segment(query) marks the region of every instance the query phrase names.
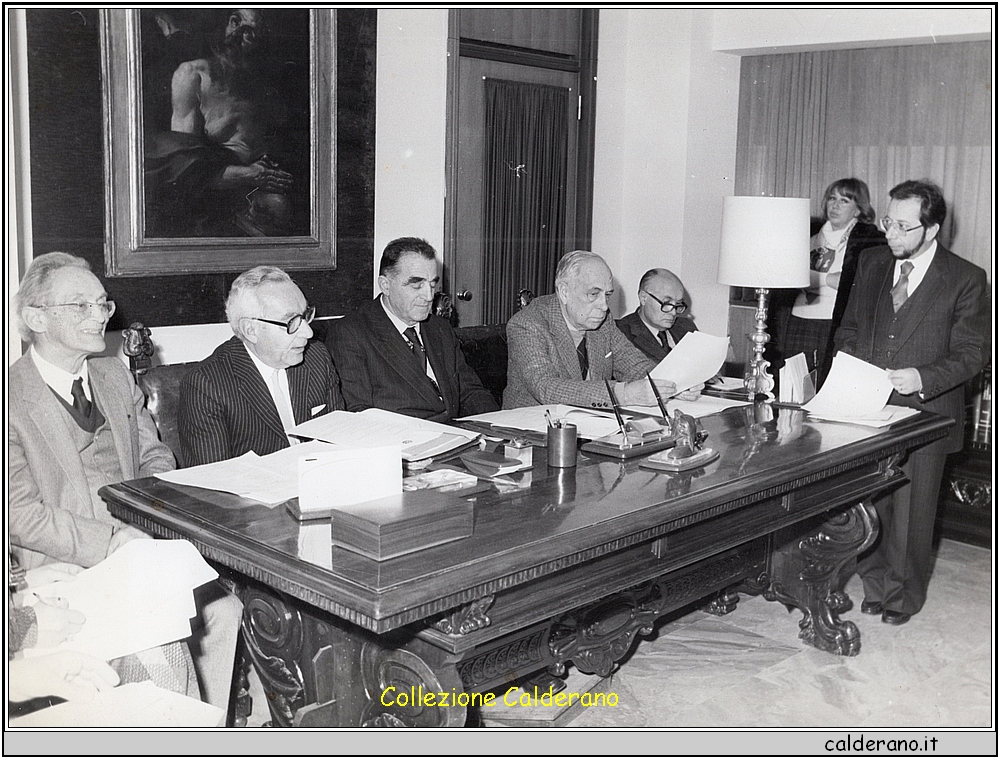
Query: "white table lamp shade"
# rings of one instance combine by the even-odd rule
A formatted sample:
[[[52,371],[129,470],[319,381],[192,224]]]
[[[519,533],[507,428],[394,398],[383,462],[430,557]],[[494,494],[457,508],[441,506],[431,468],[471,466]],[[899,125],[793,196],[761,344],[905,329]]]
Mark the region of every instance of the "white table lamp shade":
[[[810,201],[806,198],[792,198],[745,196],[724,197],[721,250],[719,262],[718,283],[727,285],[757,288],[800,288],[809,286]]]

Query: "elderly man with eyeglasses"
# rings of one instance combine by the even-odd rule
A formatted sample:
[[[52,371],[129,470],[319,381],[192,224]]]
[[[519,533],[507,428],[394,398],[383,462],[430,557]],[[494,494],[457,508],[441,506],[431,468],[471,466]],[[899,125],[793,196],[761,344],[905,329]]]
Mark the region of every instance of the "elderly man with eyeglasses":
[[[858,561],[858,572],[865,588],[861,612],[880,616],[883,622],[895,625],[905,624],[924,604],[933,562],[932,537],[945,457],[962,449],[964,433],[964,384],[979,373],[988,359],[990,302],[986,274],[982,269],[948,250],[937,240],[948,211],[940,187],[926,180],[909,180],[892,188],[886,216],[880,222],[888,245],[868,250],[860,260],[843,319],[834,339],[838,349],[886,370],[894,390],[888,403],[936,412],[956,420],[948,436],[911,452],[902,466],[909,483],[874,501],[882,526],[875,547]]]
[[[105,350],[105,329],[116,308],[86,260],[60,251],[37,256],[29,265],[13,302],[20,336],[30,344],[29,351],[11,365],[8,375],[8,470],[9,484],[8,523],[11,554],[25,571],[59,562],[91,568],[131,540],[150,536],[112,517],[97,491],[104,485],[172,470],[176,466],[172,452],[160,440],[142,394],[124,364],[116,358],[95,356]],[[198,618],[195,622],[194,661],[205,700],[225,710],[229,704],[241,603],[213,582],[197,590]]]
[[[648,374],[658,363],[633,345],[619,329],[610,315],[609,300],[614,291],[612,272],[602,257],[592,252],[583,250],[566,253],[557,264],[554,294],[538,297],[511,318],[507,326],[509,351],[508,378],[503,405],[505,409],[555,403],[597,408],[612,408],[609,386],[620,404],[627,406],[655,406],[657,402]],[[669,398],[678,393],[675,383],[668,380],[654,380],[660,397]],[[681,398],[694,399],[700,393],[701,385],[678,394]]]
[[[632,343],[650,358],[659,362],[672,350],[684,335],[696,330],[695,324],[687,315],[688,306],[684,300],[684,286],[676,275],[664,268],[655,268],[646,272],[640,279],[638,290],[639,308],[616,322],[618,327]]]
[[[310,341],[315,308],[308,305],[301,290],[282,269],[270,266],[259,266],[241,274],[233,283],[226,304],[226,316],[235,334],[186,376],[181,386],[179,428],[184,465],[191,466],[237,457],[251,451],[264,456],[299,442],[287,433],[295,425],[331,411],[344,409],[339,379],[325,346]]]

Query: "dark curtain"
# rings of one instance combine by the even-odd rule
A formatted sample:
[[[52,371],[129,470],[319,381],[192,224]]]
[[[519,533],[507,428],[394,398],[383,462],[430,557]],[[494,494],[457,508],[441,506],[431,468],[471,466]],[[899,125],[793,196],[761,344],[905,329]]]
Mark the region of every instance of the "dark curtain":
[[[889,189],[903,180],[929,178],[941,186],[950,210],[938,238],[954,252],[984,268],[992,280],[993,220],[992,171],[994,166],[991,105],[994,97],[992,47],[990,42],[953,43],[744,57],[742,62],[735,194],[811,197],[814,215],[820,216],[822,194],[831,181],[854,176],[868,183],[877,216],[885,213]]]
[[[517,292],[523,287],[536,294],[551,292],[558,258],[566,251],[564,239],[568,142],[567,116],[569,91],[560,87],[486,78],[485,85],[485,112],[483,220],[483,268],[484,318],[486,323],[503,323],[516,311]]]

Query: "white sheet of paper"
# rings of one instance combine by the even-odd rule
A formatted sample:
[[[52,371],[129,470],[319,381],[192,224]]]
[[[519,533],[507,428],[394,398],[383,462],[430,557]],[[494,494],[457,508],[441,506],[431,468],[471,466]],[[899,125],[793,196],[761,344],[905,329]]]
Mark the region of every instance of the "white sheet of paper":
[[[672,415],[675,410],[679,410],[693,417],[698,418],[732,407],[750,405],[748,401],[741,401],[719,398],[714,396],[702,395],[695,401],[688,401],[677,399],[669,399],[666,403],[668,413]],[[658,406],[635,406],[626,409],[631,412],[646,414],[656,417],[662,417],[661,411]]]
[[[830,371],[819,393],[802,407],[812,414],[828,419],[837,420],[878,419],[893,389],[886,370],[882,369],[841,351],[835,355]]]
[[[688,332],[650,373],[651,378],[673,381],[679,393],[715,376],[722,368],[728,354],[729,341],[727,337],[719,337],[700,331]]]
[[[272,506],[294,497],[298,494],[298,459],[303,456],[334,449],[331,444],[317,440],[312,440],[260,457],[252,451],[237,458],[161,473],[154,476],[169,482],[231,493]]]
[[[147,680],[142,682],[125,684],[97,693],[92,699],[68,701],[9,721],[10,726],[16,728],[61,727],[129,728],[205,728],[220,727],[225,715],[222,709],[187,696],[164,689]]]
[[[809,371],[806,357],[804,353],[800,353],[787,359],[784,366],[779,370],[779,401],[784,403],[803,404],[815,396],[815,386]]]
[[[547,410],[553,421],[560,420],[577,426],[577,433],[579,437],[592,439],[602,437],[620,430],[613,412],[588,409],[561,404],[548,404],[486,413],[467,417],[463,419],[511,429],[545,433],[548,425],[545,414]]]
[[[395,444],[402,448],[403,457],[410,461],[413,457],[407,449],[414,446],[414,451],[444,435],[450,435],[448,450],[478,437],[477,433],[422,419],[373,408],[358,412],[335,411],[313,419],[296,426],[289,432],[299,436],[321,440],[351,448],[372,448]]]
[[[299,459],[299,508],[302,513],[325,510],[355,504],[402,493],[402,459],[399,444],[370,448],[357,448],[327,451]]]
[[[77,650],[107,660],[189,637],[191,633],[189,621],[196,613],[192,590],[219,576],[204,560],[192,544],[184,540],[135,540],[127,543],[102,562],[82,572],[72,581],[55,583],[33,589],[32,596],[36,598],[59,598],[86,617],[85,625],[72,638],[53,649],[27,649],[25,656],[38,656],[56,650]]]

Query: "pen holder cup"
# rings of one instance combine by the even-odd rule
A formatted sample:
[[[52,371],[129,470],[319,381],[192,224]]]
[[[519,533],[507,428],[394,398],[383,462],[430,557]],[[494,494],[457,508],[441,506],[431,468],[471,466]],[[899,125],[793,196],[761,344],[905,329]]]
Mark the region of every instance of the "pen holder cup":
[[[563,424],[561,427],[549,426],[547,432],[547,449],[548,465],[552,467],[565,468],[575,467],[577,462],[577,426],[570,424]]]

